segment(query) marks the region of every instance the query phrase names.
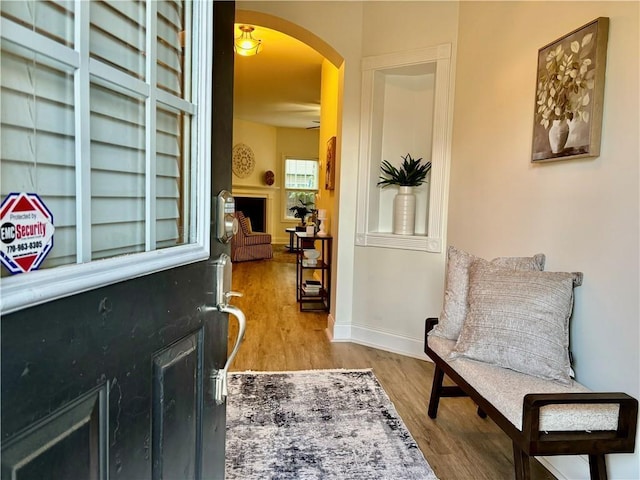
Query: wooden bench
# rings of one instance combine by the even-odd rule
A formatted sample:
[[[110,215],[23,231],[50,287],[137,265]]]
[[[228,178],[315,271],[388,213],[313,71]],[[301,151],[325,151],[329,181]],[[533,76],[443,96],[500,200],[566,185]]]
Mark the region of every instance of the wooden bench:
[[[605,454],[616,453],[630,453],[634,452],[638,410],[638,401],[625,393],[593,393],[575,381],[569,386],[477,361],[461,358],[452,361],[447,359],[456,342],[427,334],[437,323],[439,319],[427,318],[425,328],[425,352],[433,361],[435,366],[433,384],[428,409],[429,418],[436,419],[440,397],[469,396],[478,406],[478,415],[484,418],[488,416],[511,438],[513,445],[515,476],[517,480],[530,480],[529,456],[577,455],[588,455],[591,479],[607,479]],[[445,373],[457,385],[442,386]]]

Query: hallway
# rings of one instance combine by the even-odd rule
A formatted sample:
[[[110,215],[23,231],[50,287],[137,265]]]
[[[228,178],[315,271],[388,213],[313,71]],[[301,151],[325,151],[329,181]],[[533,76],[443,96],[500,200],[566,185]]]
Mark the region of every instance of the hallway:
[[[295,255],[284,252],[284,245],[274,245],[274,260],[237,263],[233,265],[233,289],[244,294],[242,298],[234,298],[232,303],[244,311],[247,318],[247,330],[244,342],[232,366],[232,371],[256,370],[261,371],[280,371],[345,368],[349,369],[372,368],[427,460],[441,480],[493,480],[514,478],[511,440],[489,420],[482,420],[476,414],[475,405],[467,398],[445,399],[441,402],[437,421],[430,420],[426,414],[433,372],[432,363],[352,343],[330,343],[325,334],[327,313],[300,313],[295,298]],[[555,478],[536,462],[532,462],[532,480]],[[234,338],[237,328],[232,320],[230,337]]]

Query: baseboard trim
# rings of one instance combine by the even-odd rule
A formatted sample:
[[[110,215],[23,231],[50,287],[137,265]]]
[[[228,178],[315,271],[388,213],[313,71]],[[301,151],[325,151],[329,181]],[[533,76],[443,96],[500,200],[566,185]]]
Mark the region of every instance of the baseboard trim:
[[[327,327],[325,330],[327,337],[330,342],[333,342],[334,338],[334,333],[335,319],[331,313],[327,316]]]
[[[358,325],[336,325],[333,318],[329,315],[327,331],[329,337],[332,342],[351,342],[370,347],[424,360],[429,360],[423,350],[423,341],[389,332]],[[329,336],[329,332],[332,328],[332,336]]]
[[[330,341],[335,342],[351,342],[351,332],[352,326],[343,324],[335,324],[335,318],[330,314],[328,317],[328,325],[327,332],[331,331]]]
[[[559,480],[568,480],[582,478],[589,478],[589,469],[588,458],[583,455],[574,455],[572,456],[536,457],[536,459]]]

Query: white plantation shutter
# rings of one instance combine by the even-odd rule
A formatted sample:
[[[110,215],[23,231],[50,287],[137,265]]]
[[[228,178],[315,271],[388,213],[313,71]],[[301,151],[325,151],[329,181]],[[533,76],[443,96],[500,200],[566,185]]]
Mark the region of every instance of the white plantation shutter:
[[[193,184],[197,179],[191,156],[194,139],[192,127],[196,106],[190,102],[192,89],[191,60],[192,2],[147,0],[105,2],[1,1],[2,18],[2,42],[0,86],[1,117],[0,122],[1,199],[12,192],[37,192],[54,215],[54,247],[43,264],[42,269],[193,243],[196,239]],[[83,19],[87,23],[84,29],[75,27]]]

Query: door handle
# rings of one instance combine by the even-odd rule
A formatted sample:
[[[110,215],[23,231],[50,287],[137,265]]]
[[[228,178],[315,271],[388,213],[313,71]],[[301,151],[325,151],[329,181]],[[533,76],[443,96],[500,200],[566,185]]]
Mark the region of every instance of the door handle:
[[[234,316],[237,320],[239,325],[239,329],[235,344],[223,368],[222,369],[213,371],[211,377],[213,384],[214,399],[217,404],[223,404],[228,394],[227,383],[227,376],[228,370],[232,363],[237,353],[244,338],[246,327],[246,318],[244,314],[239,308],[228,304],[217,307],[220,312],[227,313]]]
[[[212,369],[209,377],[212,384],[213,400],[219,405],[224,403],[228,394],[227,385],[227,374],[230,367],[237,354],[244,337],[246,329],[246,318],[243,312],[237,307],[229,304],[232,297],[242,297],[242,293],[230,290],[231,286],[231,262],[230,258],[227,254],[223,254],[212,263],[215,268],[215,306],[205,305],[199,309],[204,312],[215,311],[230,314],[238,320],[239,329],[235,344],[222,369]]]

